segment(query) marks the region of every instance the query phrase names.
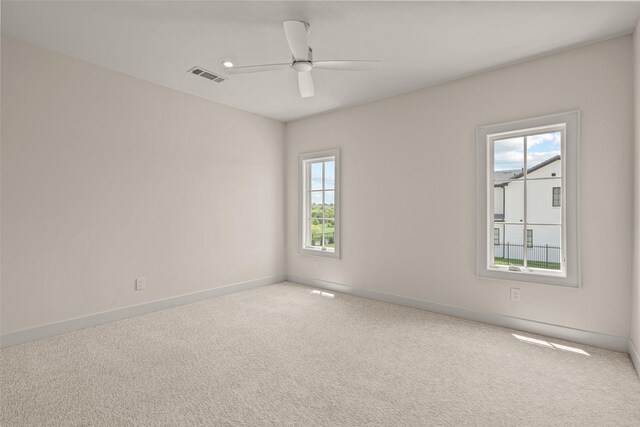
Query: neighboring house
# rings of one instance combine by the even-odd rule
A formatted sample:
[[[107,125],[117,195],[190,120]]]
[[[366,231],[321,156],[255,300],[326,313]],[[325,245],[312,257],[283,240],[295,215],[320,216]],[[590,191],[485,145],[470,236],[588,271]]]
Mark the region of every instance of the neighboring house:
[[[528,260],[559,262],[560,254],[562,213],[561,166],[560,155],[557,155],[527,170],[528,185],[527,190],[527,218],[526,235],[524,229],[525,190],[524,192],[523,170],[499,171],[494,172],[495,183],[494,188],[494,251],[496,257],[508,257],[512,259],[521,259],[524,243],[528,249]]]

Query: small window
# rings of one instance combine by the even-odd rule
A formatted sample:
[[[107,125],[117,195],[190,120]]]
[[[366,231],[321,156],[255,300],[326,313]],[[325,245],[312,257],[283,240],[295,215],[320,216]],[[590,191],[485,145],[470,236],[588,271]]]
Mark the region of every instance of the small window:
[[[552,192],[552,206],[555,207],[560,207],[561,205],[561,187],[553,187]]]
[[[339,149],[327,151],[300,155],[301,207],[301,219],[300,247],[302,253],[325,256],[339,257]]]
[[[558,114],[477,128],[477,231],[477,271],[479,276],[569,286],[579,286],[578,215],[578,171],[579,111]],[[553,195],[549,206],[549,192]]]

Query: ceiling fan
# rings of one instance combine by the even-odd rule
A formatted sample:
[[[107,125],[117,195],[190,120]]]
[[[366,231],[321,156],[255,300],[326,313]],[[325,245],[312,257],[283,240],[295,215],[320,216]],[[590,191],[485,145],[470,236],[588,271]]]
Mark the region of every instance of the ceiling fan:
[[[292,54],[292,62],[288,63],[265,64],[244,66],[229,66],[225,63],[226,71],[231,74],[250,73],[268,71],[287,68],[289,67],[298,73],[298,83],[300,94],[303,98],[314,96],[315,91],[311,71],[313,69],[348,70],[369,70],[380,61],[364,60],[328,60],[314,61],[312,50],[308,43],[308,35],[310,31],[310,26],[308,22],[291,20],[283,22],[284,30],[287,41]]]

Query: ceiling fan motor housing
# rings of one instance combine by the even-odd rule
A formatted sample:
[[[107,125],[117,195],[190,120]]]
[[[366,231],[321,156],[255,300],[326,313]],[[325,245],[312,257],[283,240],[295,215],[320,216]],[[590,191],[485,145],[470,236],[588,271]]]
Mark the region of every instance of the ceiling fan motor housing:
[[[311,47],[308,48],[308,60],[296,60],[294,56],[291,66],[292,69],[298,72],[308,72],[312,70],[313,66],[313,52]]]
[[[291,66],[291,68],[298,72],[307,72],[312,70],[313,66],[312,62],[310,61],[294,61]]]

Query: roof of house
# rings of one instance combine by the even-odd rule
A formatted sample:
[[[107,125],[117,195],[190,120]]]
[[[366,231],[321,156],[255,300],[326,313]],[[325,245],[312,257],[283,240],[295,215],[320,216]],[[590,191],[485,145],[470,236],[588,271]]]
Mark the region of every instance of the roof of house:
[[[494,171],[494,181],[507,181],[524,177],[524,172],[520,169],[512,170]],[[561,156],[560,155],[556,155],[532,167],[527,170],[527,174],[531,173],[548,165],[556,161],[560,160]],[[494,187],[503,187],[509,183],[507,182],[502,182],[504,183],[495,184]]]
[[[521,172],[521,169],[517,169],[513,170],[510,170],[494,171],[494,179],[497,181],[506,181],[512,179],[516,175]]]
[[[550,158],[532,167],[527,170],[527,174],[531,173],[554,162],[558,160],[560,160],[561,156],[560,155],[556,155],[556,156]],[[522,171],[512,177],[511,179],[515,179],[520,178],[524,176],[524,171],[523,173]]]

